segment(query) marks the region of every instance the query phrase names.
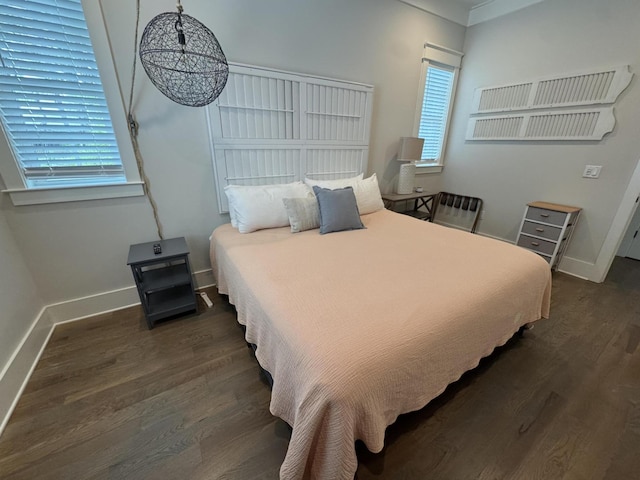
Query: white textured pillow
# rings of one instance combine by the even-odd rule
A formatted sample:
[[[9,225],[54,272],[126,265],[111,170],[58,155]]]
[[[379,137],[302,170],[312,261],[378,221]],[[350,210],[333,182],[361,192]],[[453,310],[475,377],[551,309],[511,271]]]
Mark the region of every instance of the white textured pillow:
[[[352,185],[356,199],[357,204],[360,215],[363,215],[371,213],[384,209],[384,204],[381,195],[376,175],[375,173],[366,179],[357,181]]]
[[[284,198],[283,202],[288,215],[292,233],[297,233],[312,229],[320,228],[320,214],[317,199],[313,196],[303,198]]]
[[[311,188],[314,186],[318,186],[322,188],[333,189],[344,188],[348,186],[353,186],[354,183],[363,179],[363,174],[360,174],[354,177],[331,180],[315,180],[307,178],[304,179],[305,184],[306,184]]]
[[[289,219],[283,203],[283,198],[302,198],[313,195],[308,186],[301,182],[295,182],[288,184],[269,185],[259,186],[240,186],[232,185],[225,187],[225,192],[229,200],[230,214],[233,210],[232,220],[234,216],[239,233],[248,233],[262,229],[282,227],[289,225]]]

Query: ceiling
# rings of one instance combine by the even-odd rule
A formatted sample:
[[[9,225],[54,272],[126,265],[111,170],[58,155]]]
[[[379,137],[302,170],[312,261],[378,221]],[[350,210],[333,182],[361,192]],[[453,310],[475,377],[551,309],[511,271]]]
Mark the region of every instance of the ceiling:
[[[399,0],[399,1],[465,26],[469,26],[484,22],[513,12],[544,0]]]
[[[450,1],[461,4],[470,9],[483,4],[488,3],[492,0],[450,0]]]

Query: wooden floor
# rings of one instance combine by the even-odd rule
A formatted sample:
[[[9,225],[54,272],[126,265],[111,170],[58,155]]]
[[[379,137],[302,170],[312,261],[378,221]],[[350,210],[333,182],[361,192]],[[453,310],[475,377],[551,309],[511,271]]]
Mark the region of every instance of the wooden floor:
[[[215,307],[197,316],[168,322],[149,332],[136,308],[57,327],[0,441],[0,479],[12,479],[208,479],[276,479],[291,434],[288,426],[268,413],[270,390],[265,383],[237,325],[233,308],[212,292]],[[617,258],[606,283],[598,285],[561,274],[554,274],[552,319],[540,322],[521,339],[511,341],[422,410],[402,416],[387,432],[383,453],[371,455],[362,444],[357,446],[360,463],[357,479],[531,479],[620,480],[640,478],[640,262]]]

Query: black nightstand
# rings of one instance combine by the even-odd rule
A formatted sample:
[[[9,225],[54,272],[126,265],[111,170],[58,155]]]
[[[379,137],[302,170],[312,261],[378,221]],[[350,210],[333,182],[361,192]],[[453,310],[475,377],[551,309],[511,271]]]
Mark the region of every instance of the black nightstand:
[[[181,237],[154,242],[131,245],[129,252],[127,264],[131,267],[149,329],[152,329],[157,321],[197,310],[197,303],[188,256],[189,252],[185,239]],[[162,253],[154,253],[154,248],[158,243]]]

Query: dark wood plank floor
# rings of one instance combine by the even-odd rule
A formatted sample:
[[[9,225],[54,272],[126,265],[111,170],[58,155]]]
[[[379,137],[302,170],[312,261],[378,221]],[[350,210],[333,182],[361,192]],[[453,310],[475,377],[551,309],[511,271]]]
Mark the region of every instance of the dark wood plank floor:
[[[138,309],[130,309],[57,327],[0,441],[0,477],[4,479],[276,479],[291,434],[288,426],[268,413],[270,391],[245,343],[232,307],[212,292],[215,307],[194,317],[168,322],[148,332]],[[554,274],[552,318],[539,323],[521,339],[513,339],[421,411],[401,416],[387,431],[385,450],[374,455],[358,444],[358,479],[513,479],[620,480],[640,478],[640,262],[617,258],[606,283],[598,285],[561,274]]]

